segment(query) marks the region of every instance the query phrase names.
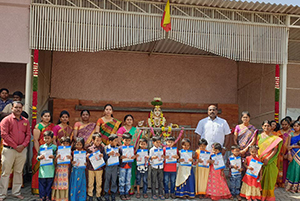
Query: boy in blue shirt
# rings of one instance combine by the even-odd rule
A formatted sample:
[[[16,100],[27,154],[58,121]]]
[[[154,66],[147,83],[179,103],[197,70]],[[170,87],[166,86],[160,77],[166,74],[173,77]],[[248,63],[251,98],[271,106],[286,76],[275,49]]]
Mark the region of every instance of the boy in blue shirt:
[[[45,201],[51,200],[51,192],[52,192],[51,188],[53,183],[55,170],[54,162],[53,161],[51,165],[40,165],[39,172],[39,195],[42,200]],[[45,144],[41,145],[38,154],[37,160],[41,161],[41,160],[45,159],[45,155],[41,155],[40,151],[42,147],[43,148],[48,148],[46,149],[52,148],[52,155],[49,156],[50,160],[55,158],[55,154],[57,150],[57,146],[52,143],[53,141],[53,135],[54,135],[52,131],[46,131],[44,134],[44,138]]]
[[[117,191],[117,175],[119,163],[112,165],[107,164],[105,168],[105,177],[104,188],[105,196],[104,194],[105,201],[110,201],[109,196],[109,190],[110,188],[111,196],[111,201],[115,201],[115,195]],[[118,148],[117,146],[118,142],[118,137],[116,134],[112,134],[108,137],[110,145],[105,146],[104,151],[104,159],[106,162],[108,161],[110,157],[118,157],[120,156],[119,149],[118,150],[117,152],[112,151],[108,153],[108,149],[109,150],[113,148]],[[111,183],[111,187],[110,185]]]
[[[120,165],[119,186],[120,196],[121,200],[128,200],[130,199],[128,193],[131,187],[131,172],[132,162],[125,162],[121,161]],[[124,133],[122,137],[123,139],[123,146],[119,147],[121,156],[120,158],[121,160],[126,158],[126,156],[123,156],[123,150],[124,146],[129,146],[132,138],[131,134],[127,133]],[[135,159],[135,155],[134,155],[129,158],[131,159]]]

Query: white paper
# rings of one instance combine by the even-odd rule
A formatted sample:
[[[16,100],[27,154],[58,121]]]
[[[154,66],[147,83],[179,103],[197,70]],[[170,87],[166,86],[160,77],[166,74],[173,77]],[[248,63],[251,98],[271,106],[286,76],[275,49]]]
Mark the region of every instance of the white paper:
[[[89,159],[95,171],[96,170],[100,168],[105,165],[105,161],[104,161],[103,157],[100,157],[101,152],[99,150],[95,152],[91,154],[90,153]]]
[[[49,158],[49,156],[53,155],[53,152],[52,147],[43,147],[45,148],[40,148],[40,155],[44,155],[45,157],[44,159],[40,160],[40,166],[54,165],[53,164],[53,159]]]
[[[119,149],[117,148],[107,148],[107,154],[111,153],[110,152],[114,151],[115,154],[113,156],[109,156],[109,157],[107,161],[107,165],[110,166],[118,165],[119,163],[119,156],[116,156],[117,153],[119,153]]]
[[[148,156],[148,150],[146,149],[138,149],[137,151],[137,155],[139,155],[137,158],[137,166],[147,165],[146,164],[146,162],[149,162],[147,161],[146,160],[146,156]]]
[[[163,163],[163,158],[162,157],[163,153],[163,149],[155,149],[154,152],[154,156],[155,156],[159,157],[157,159],[153,159],[153,165],[157,165],[156,166],[164,164]]]
[[[231,166],[232,166],[231,170],[231,174],[233,175],[237,175],[242,173],[238,171],[240,170],[238,169],[240,169],[242,164],[241,161],[241,157],[239,156],[237,157],[231,157],[229,158]],[[237,169],[233,168],[233,166],[237,166],[239,168]]]
[[[177,159],[176,159],[172,157],[177,155],[177,148],[175,147],[166,147],[166,156],[170,156],[166,159],[166,163],[169,164],[173,163],[177,163]]]
[[[247,169],[246,174],[247,174],[254,177],[255,178],[257,178],[261,169],[261,168],[263,164],[263,163],[253,159],[251,159],[249,166],[255,169],[251,170]]]
[[[74,151],[74,160],[72,160],[76,162],[74,166],[82,168],[83,168],[87,167],[85,166],[86,160],[86,151]]]
[[[209,165],[211,165],[207,162],[210,158],[211,153],[209,152],[204,151],[200,151],[200,154],[199,159],[200,159],[204,162],[200,163],[199,161],[198,166],[200,167],[209,168]]]
[[[57,162],[57,164],[70,164],[70,159],[67,158],[67,156],[71,156],[71,146],[59,146],[58,149],[57,155],[60,155],[60,160],[58,157]]]
[[[180,165],[183,166],[192,166],[192,162],[191,162],[188,160],[192,158],[192,154],[193,154],[192,150],[181,150],[180,155],[182,160],[183,158],[184,160],[184,162],[181,162]]]
[[[123,146],[122,149],[122,156],[124,156],[127,158],[122,159],[122,162],[126,163],[131,162],[132,162],[135,160],[130,158],[134,156],[134,147],[132,146]]]
[[[223,158],[222,153],[217,153],[219,154],[215,154],[211,155],[212,160],[213,160],[215,161],[213,165],[214,165],[214,169],[217,170],[221,169],[225,169],[225,166]]]

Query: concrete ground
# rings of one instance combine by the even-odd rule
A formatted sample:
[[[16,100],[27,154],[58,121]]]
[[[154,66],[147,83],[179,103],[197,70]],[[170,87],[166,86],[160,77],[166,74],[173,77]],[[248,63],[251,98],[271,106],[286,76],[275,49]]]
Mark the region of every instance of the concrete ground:
[[[279,188],[275,190],[276,201],[293,201],[300,200],[300,193],[293,194],[289,192],[286,192],[283,188]],[[31,188],[30,183],[25,183],[25,187],[23,188],[22,189],[22,193],[25,198],[24,201],[33,201],[39,199],[39,197],[31,194]],[[10,191],[9,189],[8,194],[9,195],[5,201],[15,201],[20,199],[15,198],[10,195],[11,193],[11,189]],[[138,199],[134,197],[136,196],[135,195],[131,196],[131,200],[135,201],[142,200],[153,200],[150,198],[146,199],[142,198]],[[203,199],[196,198],[192,200],[210,201],[210,199]],[[118,196],[116,200],[120,200]],[[185,200],[183,199],[175,199],[178,200]],[[150,190],[148,194],[149,196],[150,194]],[[96,200],[95,198],[94,200]],[[169,200],[171,200],[170,198]]]

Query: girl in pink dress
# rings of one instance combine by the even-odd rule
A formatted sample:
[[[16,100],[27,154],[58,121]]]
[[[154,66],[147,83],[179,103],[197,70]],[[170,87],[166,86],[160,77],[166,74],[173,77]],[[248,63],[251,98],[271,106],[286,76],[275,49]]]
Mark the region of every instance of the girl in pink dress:
[[[213,165],[215,161],[211,160],[210,161],[210,170],[208,178],[208,182],[206,192],[207,197],[211,198],[212,200],[227,199],[231,198],[231,194],[230,192],[225,178],[224,169],[221,169],[215,170]],[[220,153],[222,151],[222,147],[221,144],[217,143],[214,143],[212,146],[213,150],[213,153],[216,154]]]

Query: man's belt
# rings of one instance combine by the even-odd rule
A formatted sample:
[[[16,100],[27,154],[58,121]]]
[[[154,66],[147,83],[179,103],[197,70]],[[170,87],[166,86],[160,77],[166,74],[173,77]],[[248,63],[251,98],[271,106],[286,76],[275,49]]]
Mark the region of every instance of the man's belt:
[[[5,145],[3,145],[4,147],[9,149],[13,149],[15,148]]]

